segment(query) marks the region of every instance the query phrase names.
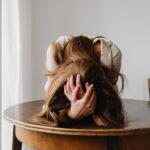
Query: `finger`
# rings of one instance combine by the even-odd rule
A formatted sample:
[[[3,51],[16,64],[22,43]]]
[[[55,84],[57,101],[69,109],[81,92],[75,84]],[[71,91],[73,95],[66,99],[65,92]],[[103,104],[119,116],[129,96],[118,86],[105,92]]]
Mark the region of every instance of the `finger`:
[[[94,89],[93,90],[93,91],[90,98],[89,99],[88,103],[91,107],[94,106],[95,102],[96,104],[96,93]]]
[[[69,97],[69,95],[66,89],[66,85],[64,85],[64,92],[67,97]]]
[[[66,90],[66,85],[64,85],[64,92],[69,101],[71,102],[71,96],[72,95],[68,94],[67,88]]]
[[[86,104],[88,107],[89,112],[87,113],[90,115],[94,113],[96,104],[96,93],[93,91],[91,96],[89,100]]]
[[[90,110],[91,114],[93,114],[95,110],[96,104],[96,98],[92,104],[91,103]]]
[[[66,91],[67,89],[68,94],[71,94],[70,82],[70,78],[68,78],[67,81],[67,86]]]
[[[84,91],[81,84],[81,78],[80,74],[77,74],[76,83],[76,87],[77,85],[80,89],[80,94],[84,93]]]
[[[77,74],[76,81],[76,86],[81,84],[80,83],[81,81],[80,80],[80,76],[81,75]]]
[[[95,109],[96,97],[95,92],[93,91],[90,97],[86,103],[86,105],[89,111],[91,112]]]
[[[81,79],[80,74],[77,74],[76,81],[76,86],[80,86],[79,87],[81,86]]]
[[[90,99],[93,89],[93,84],[91,84],[88,88],[84,96],[84,101],[88,101]]]
[[[86,91],[88,89],[89,85],[89,83],[87,81],[85,84]]]
[[[73,75],[71,75],[70,80],[70,88],[72,92],[75,88]]]
[[[78,98],[79,88],[80,87],[76,86],[73,92],[72,97],[72,101],[76,101]]]

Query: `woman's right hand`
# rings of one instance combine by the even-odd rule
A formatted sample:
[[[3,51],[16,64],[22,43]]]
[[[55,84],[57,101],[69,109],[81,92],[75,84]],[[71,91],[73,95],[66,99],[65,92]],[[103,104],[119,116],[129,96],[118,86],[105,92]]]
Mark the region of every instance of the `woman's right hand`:
[[[76,82],[76,87],[74,84],[73,76],[70,77],[67,81],[67,85],[64,86],[64,90],[65,94],[68,98],[71,103],[71,106],[68,112],[68,116],[72,119],[75,120],[79,120],[93,113],[95,109],[96,99],[96,93],[92,83],[90,86],[87,82],[85,85],[86,89],[86,91],[85,93],[82,87],[81,82],[80,75],[77,75]]]

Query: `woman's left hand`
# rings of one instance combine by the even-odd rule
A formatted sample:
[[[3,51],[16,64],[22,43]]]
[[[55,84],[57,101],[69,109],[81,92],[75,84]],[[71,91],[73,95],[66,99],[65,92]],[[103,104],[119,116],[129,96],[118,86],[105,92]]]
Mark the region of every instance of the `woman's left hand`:
[[[86,91],[85,93],[82,87],[81,82],[80,75],[77,75],[76,82],[76,87],[74,84],[73,76],[70,77],[67,81],[67,85],[64,86],[64,92],[65,94],[68,98],[71,103],[71,106],[69,112],[68,110],[68,115],[71,119],[78,120],[79,120],[93,113],[95,109],[96,99],[96,93],[94,88],[92,84],[90,86],[87,82],[85,86],[86,87]]]
[[[76,86],[75,86],[74,82],[74,78],[72,74],[69,78],[68,77],[67,83],[64,87],[64,92],[68,99],[71,100],[73,91],[74,91],[75,87],[78,86],[79,88],[78,98],[81,99],[84,95],[85,93],[82,87],[81,82],[81,78],[79,74],[78,74],[76,78]],[[85,84],[88,85],[88,83]]]

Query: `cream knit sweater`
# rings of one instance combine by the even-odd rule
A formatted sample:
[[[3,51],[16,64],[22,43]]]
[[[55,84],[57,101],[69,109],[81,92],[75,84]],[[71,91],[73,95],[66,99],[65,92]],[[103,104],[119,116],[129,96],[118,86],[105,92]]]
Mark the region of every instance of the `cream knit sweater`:
[[[111,67],[111,63],[113,63],[113,67],[119,72],[120,72],[121,64],[122,54],[119,48],[111,41],[106,38],[97,38],[92,42],[97,42],[95,41],[100,40],[101,46],[101,54],[100,59],[102,63],[106,66],[110,68]],[[56,69],[57,67],[57,66],[53,58],[52,53],[52,46],[50,45],[47,50],[46,64],[46,68],[48,71],[52,71]],[[70,36],[61,36],[54,42],[58,42],[61,46],[62,50],[64,46],[72,37]],[[46,82],[45,85],[45,92],[47,92],[50,86],[53,79],[52,77],[48,77]],[[91,38],[93,37],[88,37]]]

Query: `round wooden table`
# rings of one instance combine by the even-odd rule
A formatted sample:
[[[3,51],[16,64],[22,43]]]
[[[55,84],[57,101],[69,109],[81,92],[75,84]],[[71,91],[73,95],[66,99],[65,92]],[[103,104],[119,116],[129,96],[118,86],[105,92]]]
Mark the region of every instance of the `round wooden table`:
[[[13,150],[21,150],[21,145],[23,143],[31,147],[36,148],[39,150],[150,150],[150,102],[133,100],[123,100],[124,107],[127,113],[128,119],[128,123],[126,127],[119,129],[105,129],[87,126],[80,126],[69,128],[50,127],[45,125],[40,125],[34,124],[29,121],[32,116],[38,113],[41,109],[44,102],[43,100],[36,101],[24,103],[9,107],[4,113],[5,119],[9,121],[14,125],[13,142]]]

